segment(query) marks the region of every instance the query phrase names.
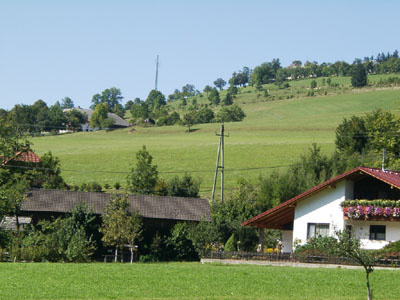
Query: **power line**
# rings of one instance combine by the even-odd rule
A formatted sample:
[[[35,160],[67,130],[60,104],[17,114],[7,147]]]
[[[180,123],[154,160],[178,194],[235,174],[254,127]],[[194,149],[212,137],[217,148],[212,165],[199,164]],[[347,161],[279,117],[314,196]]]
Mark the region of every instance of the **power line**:
[[[258,170],[273,169],[291,167],[297,166],[303,163],[296,163],[294,164],[281,165],[269,166],[253,167],[245,168],[235,168],[225,169],[225,171],[233,172],[240,171],[247,171]],[[130,174],[130,171],[109,171],[105,170],[73,169],[61,169],[62,172],[88,173],[93,173],[116,174]],[[189,170],[187,171],[160,171],[159,174],[175,174],[196,173],[214,173],[214,170]],[[24,166],[2,165],[0,167],[7,168],[16,168],[36,170],[53,171],[55,169],[40,167]],[[363,155],[360,158],[382,157],[380,153],[373,154]],[[392,155],[392,157],[400,157],[400,155]]]

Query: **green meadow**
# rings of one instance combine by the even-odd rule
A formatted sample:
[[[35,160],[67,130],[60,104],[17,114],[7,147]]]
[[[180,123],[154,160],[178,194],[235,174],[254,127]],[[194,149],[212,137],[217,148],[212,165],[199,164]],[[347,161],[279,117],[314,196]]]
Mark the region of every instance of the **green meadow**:
[[[36,299],[40,300],[59,299],[117,299],[247,299],[296,300],[302,299],[317,300],[329,299],[334,300],[347,300],[366,299],[365,274],[364,270],[334,269],[310,269],[306,268],[236,265],[208,264],[193,263],[113,264],[94,263],[90,264],[34,263],[1,263],[0,268],[0,296],[1,300],[16,299]],[[398,299],[398,282],[400,282],[400,272],[395,270],[376,270],[370,275],[374,299]]]
[[[225,123],[225,130],[229,137],[225,138],[225,185],[228,190],[234,187],[239,177],[255,182],[261,174],[269,174],[275,170],[280,170],[297,161],[300,155],[306,152],[312,143],[317,143],[325,153],[331,153],[334,149],[335,128],[344,118],[353,115],[361,115],[374,109],[379,108],[398,114],[400,107],[400,88],[379,88],[369,87],[362,89],[353,89],[349,87],[350,79],[339,77],[331,80],[340,84],[339,88],[326,89],[328,93],[321,93],[313,97],[306,97],[302,94],[310,85],[311,79],[291,82],[290,89],[280,90],[273,85],[264,86],[283,99],[270,101],[252,87],[243,88],[234,101],[241,106],[247,116],[242,122],[232,123]],[[62,173],[68,184],[79,184],[83,182],[96,181],[102,185],[106,184],[113,185],[116,181],[125,186],[125,178],[135,161],[135,154],[144,144],[152,155],[162,178],[169,179],[174,176],[189,173],[201,179],[201,196],[210,197],[213,181],[219,137],[214,133],[219,132],[220,123],[195,125],[193,132],[187,133],[186,128],[178,126],[125,129],[110,131],[85,132],[55,136],[38,137],[32,139],[34,150],[41,155],[49,150],[61,160]],[[206,96],[198,97],[198,103],[207,103]],[[370,77],[369,81],[376,81],[385,76]],[[292,93],[293,97],[289,99],[284,98],[285,93]],[[318,78],[318,84],[322,86],[322,79]],[[298,88],[302,93],[294,92]],[[178,106],[175,102],[169,106]]]

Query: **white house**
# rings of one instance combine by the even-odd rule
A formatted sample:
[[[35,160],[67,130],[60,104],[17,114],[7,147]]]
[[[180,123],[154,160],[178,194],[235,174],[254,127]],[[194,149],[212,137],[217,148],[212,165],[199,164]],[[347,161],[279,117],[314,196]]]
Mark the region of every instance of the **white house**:
[[[283,252],[291,252],[297,243],[304,244],[311,237],[333,235],[336,230],[351,229],[355,236],[360,239],[365,249],[379,249],[391,242],[400,240],[400,173],[396,172],[364,167],[358,167],[335,177],[285,202],[246,221],[242,225],[260,228],[260,238],[263,228],[278,229],[282,230],[282,240]]]

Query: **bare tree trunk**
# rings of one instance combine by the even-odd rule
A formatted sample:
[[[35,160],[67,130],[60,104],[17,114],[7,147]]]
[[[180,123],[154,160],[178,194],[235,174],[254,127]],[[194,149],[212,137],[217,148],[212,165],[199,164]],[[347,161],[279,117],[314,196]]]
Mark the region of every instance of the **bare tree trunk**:
[[[370,289],[369,277],[369,273],[371,272],[366,271],[366,282],[368,293],[368,300],[372,300],[372,297]]]
[[[121,250],[121,263],[123,263],[123,250]]]
[[[115,260],[113,261],[117,262],[117,260],[118,250],[116,246],[115,251]]]
[[[133,261],[133,247],[130,248],[131,256],[130,262],[132,265]]]

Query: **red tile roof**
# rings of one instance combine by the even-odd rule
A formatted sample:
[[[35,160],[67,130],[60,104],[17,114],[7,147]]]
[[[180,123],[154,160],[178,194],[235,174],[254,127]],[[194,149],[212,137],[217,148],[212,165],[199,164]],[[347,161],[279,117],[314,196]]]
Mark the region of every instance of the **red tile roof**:
[[[33,151],[29,150],[24,150],[17,153],[16,154],[16,158],[13,160],[27,162],[38,163],[41,161],[39,156],[34,153]]]
[[[328,187],[333,186],[338,182],[350,176],[358,174],[364,174],[369,175],[390,185],[400,190],[400,173],[388,170],[383,170],[374,168],[358,167],[339,175],[300,194],[258,215],[242,223],[242,226],[251,226],[260,227],[262,226],[256,226],[267,222],[269,218],[274,219],[276,225],[275,227],[272,223],[266,228],[279,228],[280,224],[276,223],[279,219],[279,215],[285,215],[285,219],[290,215],[294,216],[294,207],[296,203]]]
[[[6,165],[7,164],[11,161],[17,161],[33,163],[38,163],[41,161],[39,156],[38,156],[32,151],[28,149],[17,152],[15,155],[15,158],[9,159],[11,158],[6,159],[2,164],[2,165]]]

